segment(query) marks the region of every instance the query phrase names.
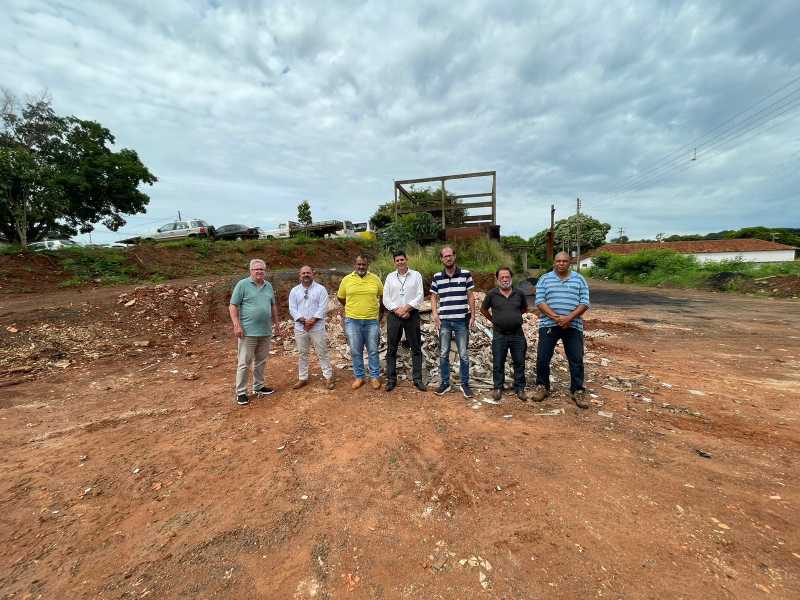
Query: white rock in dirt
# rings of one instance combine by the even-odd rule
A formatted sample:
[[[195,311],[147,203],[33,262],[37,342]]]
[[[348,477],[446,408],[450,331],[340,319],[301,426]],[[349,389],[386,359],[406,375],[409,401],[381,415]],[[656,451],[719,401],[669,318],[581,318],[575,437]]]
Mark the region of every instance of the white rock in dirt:
[[[705,392],[698,390],[689,389],[688,392],[689,394],[697,396],[704,396],[706,395]]]
[[[134,305],[137,301],[137,300],[135,297],[124,304],[125,307],[130,307]]]
[[[603,417],[608,418],[613,418],[614,415],[613,412],[602,411],[598,411],[597,415]]]

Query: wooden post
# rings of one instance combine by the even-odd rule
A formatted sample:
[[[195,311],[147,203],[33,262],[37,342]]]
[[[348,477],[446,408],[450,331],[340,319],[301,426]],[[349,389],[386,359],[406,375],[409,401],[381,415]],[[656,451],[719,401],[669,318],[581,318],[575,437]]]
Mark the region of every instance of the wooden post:
[[[399,197],[399,193],[396,182],[394,185],[393,193],[394,191],[394,222],[397,222],[398,218],[398,209]]]
[[[445,181],[443,178],[441,181],[441,193],[442,199],[441,197],[442,220],[442,227],[444,233],[446,230],[446,201],[445,203],[446,196]]]
[[[523,273],[523,277],[527,277],[528,271],[528,249],[524,247],[523,252],[522,259]]]
[[[550,228],[547,235],[547,241],[546,254],[547,260],[550,264],[553,260],[554,256],[554,219],[555,209],[554,205],[551,205],[550,218]]]
[[[492,176],[492,225],[497,225],[496,212],[496,172],[494,172]]]

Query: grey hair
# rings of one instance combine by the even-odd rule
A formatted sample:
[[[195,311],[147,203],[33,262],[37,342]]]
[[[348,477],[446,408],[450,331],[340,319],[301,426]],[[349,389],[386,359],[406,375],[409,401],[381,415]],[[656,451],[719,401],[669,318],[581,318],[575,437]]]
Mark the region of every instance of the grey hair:
[[[249,264],[249,268],[252,269],[255,265],[259,264],[263,266],[266,270],[266,264],[264,260],[255,258],[257,259],[251,259]]]

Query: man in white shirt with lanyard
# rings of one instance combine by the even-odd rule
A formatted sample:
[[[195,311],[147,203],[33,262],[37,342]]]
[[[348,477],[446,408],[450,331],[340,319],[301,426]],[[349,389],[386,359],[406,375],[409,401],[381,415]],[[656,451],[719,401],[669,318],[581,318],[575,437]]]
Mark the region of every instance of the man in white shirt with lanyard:
[[[325,333],[325,319],[328,302],[328,293],[325,287],[315,282],[313,269],[309,266],[303,266],[299,272],[300,283],[291,290],[289,296],[289,311],[294,322],[294,331],[297,350],[299,355],[298,368],[299,374],[298,381],[294,384],[293,389],[300,389],[308,383],[309,377],[309,356],[310,346],[313,342],[327,388],[332,390],[335,386],[332,366],[329,358]]]
[[[403,333],[410,345],[412,357],[412,374],[415,387],[421,391],[426,391],[427,387],[422,378],[422,358],[419,308],[423,300],[423,281],[420,273],[408,267],[407,257],[404,251],[396,251],[393,256],[396,270],[388,275],[384,283],[383,296],[383,303],[388,312],[387,323],[386,384],[385,388],[387,392],[393,390],[397,384],[396,357],[399,344]]]

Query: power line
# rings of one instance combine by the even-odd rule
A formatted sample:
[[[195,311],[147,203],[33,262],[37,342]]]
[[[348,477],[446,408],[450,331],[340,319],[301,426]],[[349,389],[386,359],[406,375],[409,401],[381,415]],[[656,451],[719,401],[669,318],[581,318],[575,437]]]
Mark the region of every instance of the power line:
[[[620,196],[645,187],[680,167],[693,147],[695,152],[692,162],[710,152],[713,148],[722,146],[764,126],[771,121],[788,113],[800,106],[800,87],[791,90],[777,99],[742,119],[740,118],[800,81],[800,75],[757,102],[729,118],[705,134],[693,140],[690,144],[668,154],[651,167],[629,178],[608,196]],[[727,128],[724,126],[739,120],[735,125]]]

